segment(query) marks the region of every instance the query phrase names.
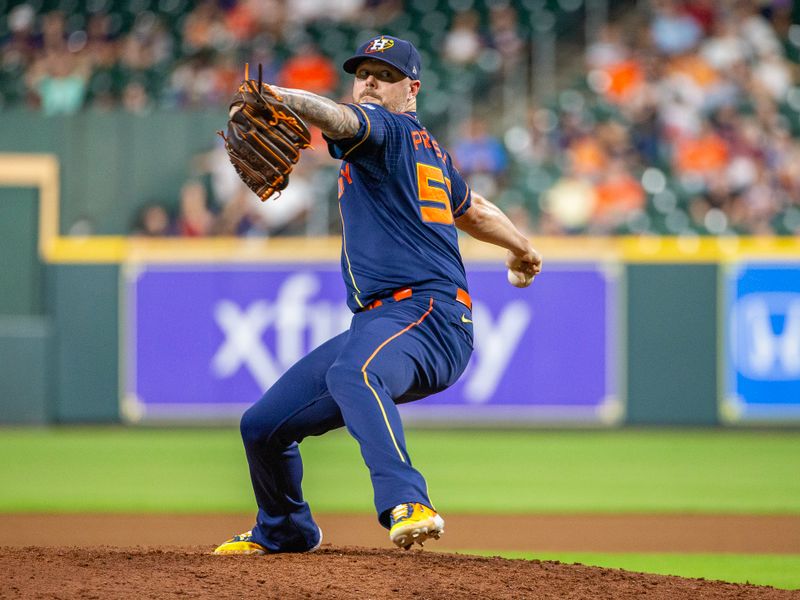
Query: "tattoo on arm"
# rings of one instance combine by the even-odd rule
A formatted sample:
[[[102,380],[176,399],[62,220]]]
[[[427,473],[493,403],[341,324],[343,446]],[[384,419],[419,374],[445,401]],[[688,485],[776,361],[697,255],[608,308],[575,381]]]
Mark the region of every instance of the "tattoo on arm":
[[[282,97],[284,102],[302,118],[311,124],[318,127],[329,137],[333,139],[344,139],[355,136],[361,126],[358,119],[353,111],[346,106],[307,91],[295,89],[282,88],[275,86],[275,91]]]

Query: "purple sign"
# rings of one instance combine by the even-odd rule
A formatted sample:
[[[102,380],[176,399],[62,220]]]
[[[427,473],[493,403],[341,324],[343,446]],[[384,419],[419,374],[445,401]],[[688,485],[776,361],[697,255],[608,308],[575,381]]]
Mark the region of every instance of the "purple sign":
[[[312,349],[349,326],[351,315],[344,302],[345,292],[338,265],[289,265],[256,266],[145,265],[127,277],[126,379],[122,410],[126,419],[185,420],[236,418],[263,394],[287,368]],[[520,290],[509,285],[501,268],[476,265],[468,271],[476,336],[474,356],[459,382],[443,393],[401,407],[406,421],[504,423],[560,422],[615,423],[623,416],[616,385],[616,279],[600,265],[564,265],[554,267],[552,262],[531,288]]]

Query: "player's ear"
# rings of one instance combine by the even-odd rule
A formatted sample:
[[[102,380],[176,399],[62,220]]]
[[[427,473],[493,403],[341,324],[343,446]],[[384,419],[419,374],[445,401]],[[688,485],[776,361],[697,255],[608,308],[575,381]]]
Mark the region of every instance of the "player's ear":
[[[418,93],[421,86],[421,82],[418,80],[412,80],[410,83],[410,95],[409,99],[415,97]]]

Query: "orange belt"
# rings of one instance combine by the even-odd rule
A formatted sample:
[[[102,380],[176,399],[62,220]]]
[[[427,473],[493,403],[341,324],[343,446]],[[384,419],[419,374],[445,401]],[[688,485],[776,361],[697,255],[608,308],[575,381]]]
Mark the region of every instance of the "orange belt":
[[[470,310],[472,309],[472,302],[468,292],[458,287],[456,294],[455,300],[463,304]],[[413,292],[411,287],[406,287],[397,290],[392,293],[392,298],[397,302],[412,297]],[[383,300],[377,299],[364,306],[359,312],[373,309],[383,305]]]

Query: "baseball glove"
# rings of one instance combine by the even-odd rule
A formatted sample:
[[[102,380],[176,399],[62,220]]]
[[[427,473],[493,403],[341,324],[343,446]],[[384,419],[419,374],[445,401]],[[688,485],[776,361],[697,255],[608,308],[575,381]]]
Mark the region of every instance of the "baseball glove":
[[[219,135],[223,137],[229,158],[239,176],[261,200],[265,201],[276,192],[283,190],[288,184],[289,174],[299,159],[301,150],[310,146],[310,132],[302,119],[287,106],[275,90],[261,81],[261,65],[259,65],[259,81],[249,79],[247,65],[245,69],[245,77],[231,103],[226,133],[219,131]]]

